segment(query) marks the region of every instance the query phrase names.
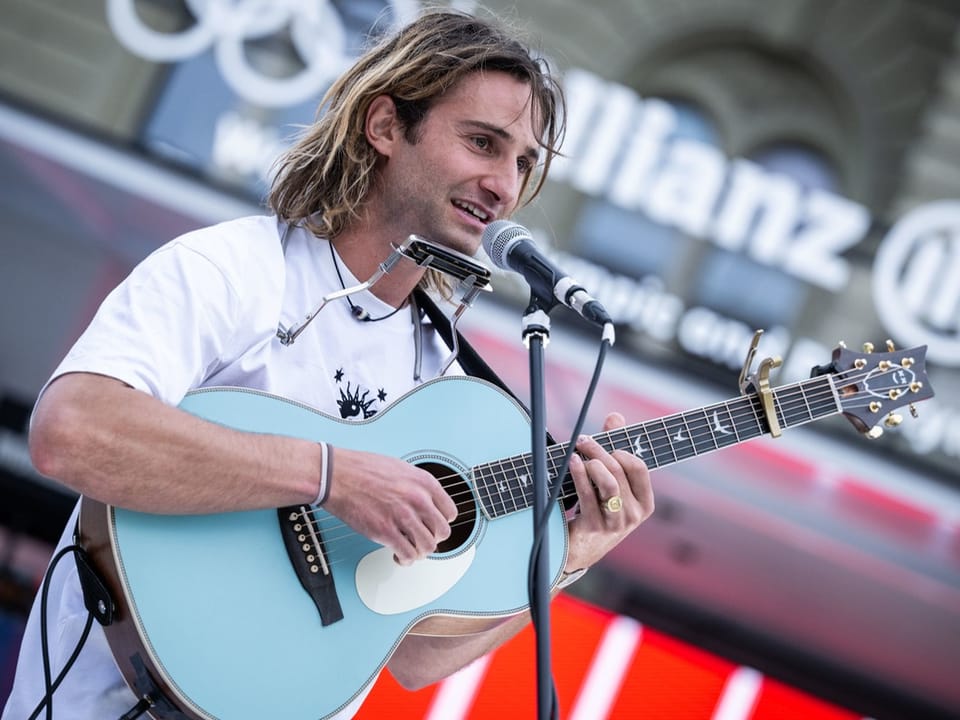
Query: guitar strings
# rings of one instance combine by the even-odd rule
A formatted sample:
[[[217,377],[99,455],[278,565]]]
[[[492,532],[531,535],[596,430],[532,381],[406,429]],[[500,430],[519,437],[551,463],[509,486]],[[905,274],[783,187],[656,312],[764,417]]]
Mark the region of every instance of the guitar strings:
[[[786,386],[778,390],[783,394],[777,398],[782,415],[786,416],[788,408],[794,410],[807,404],[809,400],[821,400],[828,397],[833,401],[834,395],[832,387],[827,383],[824,392],[809,393],[803,385],[811,382],[807,380],[794,386]],[[735,423],[747,418],[757,421],[759,434],[747,439],[753,439],[764,434],[755,396],[746,396],[700,409],[705,411],[717,407],[725,407],[728,411],[730,417]],[[526,470],[530,469],[528,463],[531,455],[527,454],[504,459],[493,462],[479,465],[472,469],[489,468],[499,465],[502,471],[509,462],[515,473],[518,466]],[[696,452],[684,457],[677,456],[669,436],[667,442],[652,446],[650,450],[655,453],[670,448],[669,452],[677,462],[723,447],[718,443],[714,442],[714,447],[702,452]],[[615,435],[620,434],[629,439],[630,434],[628,428],[617,428],[610,431],[606,431],[594,436],[602,445],[604,436],[609,440]],[[547,459],[553,461],[554,465],[561,458],[567,446],[563,445],[551,446]],[[844,405],[851,406],[850,400],[859,396],[876,399],[876,395],[871,393],[859,391],[844,398]],[[696,444],[696,439],[701,439],[713,436],[712,427],[707,426],[707,431],[699,434],[691,433],[690,441],[692,446]],[[518,505],[512,495],[514,510],[507,510],[507,503],[501,498],[501,503],[504,509],[504,515],[525,509],[530,505]],[[450,495],[456,501],[465,498],[472,499],[476,492],[468,486],[467,491]],[[736,414],[729,412],[732,403],[748,405],[747,411]],[[667,422],[673,419],[682,418],[685,413],[678,413],[673,415],[650,421],[650,423]],[[463,474],[455,472],[438,478],[440,482],[456,478],[463,480]],[[345,523],[340,522],[339,525],[332,525],[326,529],[331,532],[341,528],[346,528],[353,532]],[[868,371],[859,378],[853,377],[847,379],[847,384],[868,376]],[[649,423],[641,423],[632,427],[645,427]],[[451,527],[456,528],[460,524],[455,520]],[[336,541],[339,537],[331,537],[329,541]],[[315,509],[307,512],[313,514],[318,513]],[[566,493],[562,497],[568,497],[574,493]],[[742,443],[738,436],[737,442],[729,445]],[[836,414],[837,410],[832,410],[829,415]],[[900,368],[891,368],[891,372]],[[859,406],[866,407],[866,403]],[[800,402],[796,401],[799,396]]]
[[[745,417],[752,416],[758,423],[759,436],[763,434],[760,423],[760,416],[758,413],[756,403],[752,402],[753,398],[749,397],[747,398],[738,398],[731,402],[738,402],[742,403],[744,399],[746,399],[749,406],[749,412],[740,414],[737,419],[741,420]],[[527,455],[523,456],[516,456],[513,459],[509,458],[485,465],[478,465],[475,469],[483,467],[489,467],[495,465],[500,465],[502,469],[509,461],[514,467],[514,472],[516,469],[516,465],[518,461],[524,469],[528,469],[527,461],[530,456]],[[673,455],[677,462],[700,454],[704,454],[715,449],[720,449],[720,444],[715,442],[714,437],[714,447],[702,452],[697,452],[685,457],[678,457],[674,451],[672,443],[668,437],[668,442],[659,446],[653,446],[652,450],[655,451],[670,447],[670,454]],[[602,442],[602,436],[607,435],[609,439],[618,434],[624,434],[625,438],[629,438],[629,433],[626,428],[618,428],[596,436],[598,440]],[[797,392],[786,392],[783,397],[784,401],[780,403],[782,412],[785,414],[790,403],[796,404],[796,397],[790,398],[789,395],[797,395]],[[513,501],[514,509],[510,511],[507,507],[507,503],[503,502],[503,498],[501,497],[502,504],[505,510],[504,514],[510,514],[530,506],[528,505],[517,505],[516,499],[511,496]],[[562,454],[565,446],[553,446],[550,459],[556,464],[556,462]],[[825,393],[819,393],[817,396],[804,392],[804,388],[800,387],[800,395],[804,397],[804,404],[809,399],[816,397],[822,397],[828,395],[832,397],[832,391]],[[695,444],[698,437],[701,439],[705,437],[713,437],[712,427],[707,427],[708,432],[702,433],[699,436],[695,433],[691,432],[691,443]],[[464,493],[452,494],[451,497],[455,500],[462,499],[464,495],[472,498],[475,493],[468,487]],[[453,478],[458,478],[463,479],[461,473],[453,473],[445,477],[440,477],[437,479],[441,481]],[[668,421],[672,418],[682,417],[682,413],[672,416],[668,416],[659,420]],[[338,526],[334,525],[328,529],[335,530],[339,527],[347,527],[342,523]],[[456,528],[458,524],[455,520],[452,527]],[[729,413],[731,418],[735,417],[733,413]],[[704,410],[710,409],[708,405]],[[834,410],[830,414],[836,414]],[[741,441],[738,438],[737,445]],[[334,537],[330,541],[338,539]],[[852,396],[848,396],[847,401]],[[655,424],[658,420],[653,420]],[[871,397],[875,396],[867,394]],[[561,450],[558,454],[557,450]],[[747,439],[754,439],[752,437]],[[789,385],[787,389],[789,390]],[[566,498],[569,494],[565,496]]]
[[[675,437],[665,431],[668,424],[680,419],[690,435],[689,439],[684,437],[677,442],[688,442],[699,447],[698,441],[709,438],[714,446],[703,452],[697,451],[692,455],[699,455],[717,449],[742,442],[736,428],[746,418],[757,420],[758,436],[763,434],[761,418],[756,405],[756,396],[746,396],[704,407],[697,410],[683,412],[631,426],[605,431],[594,436],[601,444],[604,438],[610,440],[619,435],[621,440],[629,440],[635,429],[639,427],[649,436],[646,427],[652,424],[660,424],[664,428],[658,433],[667,440],[658,444],[652,443],[648,450],[655,455],[669,448],[669,453],[678,461],[688,458],[676,456],[672,441]],[[830,398],[831,404],[829,415],[836,414],[833,391],[828,386],[824,392],[812,394],[800,387],[799,392],[787,392],[776,398],[780,414],[785,417],[799,408],[807,408],[810,400],[815,402]],[[715,441],[714,425],[700,421],[693,424],[687,423],[684,416],[701,411],[705,420],[709,411],[724,408],[733,423],[733,428],[737,441],[722,445]],[[509,465],[514,471],[518,468],[529,469],[530,454],[524,454],[501,459],[476,466],[474,470],[498,466],[502,469]],[[548,459],[554,463],[563,458],[567,445],[555,445],[548,450]],[[747,412],[739,413],[730,412],[733,404],[747,406]],[[437,477],[442,481],[457,477],[460,473]],[[851,395],[845,399],[846,406],[857,405],[850,402]],[[807,422],[818,418],[812,417]],[[876,397],[867,393],[868,397]],[[787,385],[786,390],[792,389]],[[797,402],[798,395],[801,402]]]
[[[755,439],[767,433],[763,429],[766,418],[758,404],[759,396],[752,394],[713,404],[691,411],[680,412],[634,425],[601,432],[593,436],[600,444],[612,449],[619,447],[613,437],[625,440],[632,449],[631,428],[636,438],[642,433],[650,437],[649,424],[662,425],[667,441],[646,448],[655,458],[665,451],[678,462],[744,442],[736,431],[740,422],[755,421],[760,434],[745,439]],[[821,417],[837,414],[835,398],[839,395],[843,408],[865,408],[879,397],[874,392],[859,389],[848,395],[842,395],[841,391],[872,375],[873,370],[845,377],[838,388],[826,380],[833,376],[825,375],[822,390],[819,383],[808,380],[774,389],[777,413],[781,420],[801,409],[812,418],[794,425],[799,425],[817,419],[810,404],[830,400],[832,410]],[[712,423],[696,424],[691,428],[685,416],[703,411],[705,418],[710,411],[724,409],[733,424],[736,440],[726,445],[718,444]],[[496,465],[503,474],[508,466],[514,478],[530,473],[530,457],[529,453],[480,464],[471,469],[473,474],[482,469],[490,469],[496,477]],[[323,526],[323,544],[328,547],[351,538],[367,540],[348,525],[334,516],[326,514],[333,522]],[[678,442],[688,443],[693,452],[680,458],[666,424],[680,419],[688,435]],[[467,485],[467,489],[449,496],[457,503],[473,499],[480,491],[468,483],[461,472],[436,477],[441,482],[457,479]],[[564,457],[568,443],[550,446],[547,459],[555,468]],[[498,489],[504,516],[529,508],[529,504],[519,505],[513,494],[508,495],[514,508],[508,511],[508,503]],[[322,508],[309,508],[305,514],[305,521],[316,523]],[[574,491],[561,493],[561,500],[577,494],[571,483],[565,482],[565,488]],[[475,524],[476,518],[451,523],[452,530],[467,524]],[[713,446],[699,452],[697,440],[710,440]],[[877,377],[901,370],[900,365],[873,376]],[[652,465],[651,469],[671,465],[673,461],[662,464]]]

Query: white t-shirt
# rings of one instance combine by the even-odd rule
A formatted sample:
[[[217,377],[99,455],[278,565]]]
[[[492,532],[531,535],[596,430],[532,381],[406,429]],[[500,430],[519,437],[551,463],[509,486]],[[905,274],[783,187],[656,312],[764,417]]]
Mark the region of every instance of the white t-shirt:
[[[332,261],[330,244],[299,227],[289,230],[285,252],[280,241],[284,227],[275,218],[260,216],[231,221],[183,235],[152,253],[106,299],[89,326],[50,378],[73,372],[92,372],[113,377],[176,406],[188,391],[197,387],[238,386],[258,389],[302,402],[333,416],[361,420],[374,414],[415,386],[415,331],[421,334],[420,376],[424,381],[435,378],[450,352],[427,319],[415,325],[407,308],[376,322],[357,322],[345,298],[329,302],[292,345],[283,346],[277,337],[278,322],[289,329],[315,310],[325,295],[342,287]],[[55,720],[102,720],[121,716],[138,701],[118,672],[100,625],[95,622],[81,655],[54,696]],[[72,555],[61,560],[51,581],[48,604],[48,634],[54,678],[75,646],[87,617]],[[44,694],[38,596],[27,623],[14,684],[1,720],[26,719]],[[394,309],[365,290],[350,298],[373,318],[385,316]],[[74,510],[57,550],[70,544],[78,510]],[[343,284],[349,287],[360,283],[340,261]],[[363,698],[337,717],[352,717]],[[455,363],[448,374],[461,372]]]

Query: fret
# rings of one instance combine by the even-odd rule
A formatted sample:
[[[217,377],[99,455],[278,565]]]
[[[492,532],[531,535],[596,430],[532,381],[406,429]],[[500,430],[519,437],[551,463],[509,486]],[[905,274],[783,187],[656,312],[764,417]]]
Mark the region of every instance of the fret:
[[[686,435],[690,443],[693,455],[697,455],[696,441],[696,437],[690,426],[690,417],[688,417],[688,413],[682,413],[680,416]]]
[[[638,455],[642,452],[641,457],[649,467],[658,467],[669,464],[668,458],[665,455],[662,461],[658,458],[656,450],[657,438],[651,431],[648,423],[643,426],[643,436],[645,440],[644,444],[637,446]],[[665,433],[661,432],[661,439]],[[670,447],[667,443],[665,447]]]
[[[628,428],[619,428],[606,434],[609,436],[609,442],[607,449],[611,451],[616,450],[621,450],[632,453],[634,452]]]
[[[793,414],[791,411],[794,406],[794,399],[787,397],[787,392],[781,393],[772,393],[772,398],[774,410],[776,414],[778,424],[781,429],[790,427],[791,423],[790,418]]]
[[[493,517],[499,517],[507,514],[507,505],[503,495],[502,489],[507,470],[505,465],[505,461],[498,461],[496,469],[492,475],[490,484],[491,490],[491,505]]]
[[[558,474],[567,450],[569,444],[563,443],[550,446],[547,449],[548,464],[551,469],[551,479],[555,478]]]
[[[511,513],[511,505],[508,499],[509,493],[507,492],[508,484],[508,479],[513,472],[513,458],[507,458],[499,463],[499,472],[495,475],[493,486],[496,493],[497,502],[500,515],[505,515]]]
[[[525,456],[510,458],[509,472],[505,473],[498,487],[499,491],[508,498],[509,504],[505,504],[508,513],[514,512],[524,506],[518,505],[516,496],[514,491],[518,486],[522,478],[529,478],[530,473],[524,461]],[[518,459],[522,464],[518,467]]]
[[[677,455],[671,435],[671,429],[667,423],[667,418],[662,418],[657,422],[662,426],[664,435],[666,439],[671,458],[667,464],[678,462],[680,458]]]
[[[774,394],[774,405],[781,408],[780,417],[781,427],[789,427],[805,423],[813,419],[809,411],[809,407],[805,400],[802,386],[795,387],[797,388]]]
[[[786,421],[786,417],[781,406],[780,398],[777,394],[773,394],[772,397],[773,410],[774,414],[777,419],[777,423],[780,428],[789,427],[788,423]]]
[[[700,411],[702,414],[704,423],[708,433],[714,449],[719,449],[720,447],[714,428],[710,418],[707,413],[708,408],[704,408]]]
[[[679,415],[664,419],[664,425],[667,430],[671,448],[675,459],[679,461],[693,457],[696,453],[694,444],[682,415]]]
[[[709,413],[711,431],[715,442],[718,449],[741,442],[736,422],[731,412],[729,403],[722,403],[706,409]]]
[[[713,451],[718,448],[717,442],[713,434],[713,430],[708,417],[704,409],[699,409],[684,414],[686,423],[695,448],[695,453],[698,455]]]
[[[532,505],[533,479],[532,458],[528,455],[524,455],[518,459],[521,461],[520,470],[514,477],[510,487],[511,496],[515,509],[523,509]]]
[[[628,434],[628,438],[630,443],[629,451],[642,460],[650,467],[657,467],[657,463],[655,457],[653,456],[651,443],[647,432],[643,423],[630,428],[636,430],[632,437]]]
[[[829,376],[824,376],[773,391],[775,402],[781,409],[782,426],[791,427],[806,423],[818,418],[834,414],[841,411],[831,386]]]
[[[492,486],[495,481],[493,464],[485,464],[474,467],[474,483],[481,500],[481,503],[487,516],[493,518],[498,516],[496,503],[493,494]]]
[[[476,495],[481,509],[487,517],[490,517],[489,507],[489,503],[487,495],[488,490],[484,476],[484,471],[485,465],[477,465],[470,469],[469,479]]]
[[[553,446],[559,448],[559,452],[556,456],[551,452],[552,448],[548,447],[547,452],[548,493],[552,491],[554,483],[558,481],[559,473],[560,469],[567,446],[565,445]],[[527,505],[532,505],[533,499],[533,488],[532,483],[527,486],[529,493],[525,493]],[[559,498],[563,497],[562,490]]]
[[[645,424],[645,430],[648,441],[647,448],[650,452],[643,458],[649,467],[661,467],[677,461],[676,455],[673,451],[668,429],[663,419]]]
[[[740,403],[741,407],[736,416],[736,421],[738,429],[738,434],[743,440],[758,437],[768,432],[768,427],[762,409],[760,398],[756,395],[751,395],[743,398]]]
[[[813,419],[817,419],[829,416],[842,411],[841,405],[835,390],[831,376],[829,375],[809,380],[804,383],[804,387],[816,388],[813,395],[814,401],[811,407],[811,415]]]
[[[575,495],[576,493],[571,477],[568,472],[563,478],[559,478],[560,469],[569,446],[567,443],[563,443],[548,447],[548,461],[551,466],[552,470],[549,483],[551,493],[555,482],[561,482],[561,490],[558,498],[562,500],[571,494]],[[528,505],[533,505],[532,486],[528,501]]]
[[[798,388],[801,399],[806,410],[807,418],[812,421],[814,418],[813,412],[808,400],[806,390],[802,383],[798,387]]]

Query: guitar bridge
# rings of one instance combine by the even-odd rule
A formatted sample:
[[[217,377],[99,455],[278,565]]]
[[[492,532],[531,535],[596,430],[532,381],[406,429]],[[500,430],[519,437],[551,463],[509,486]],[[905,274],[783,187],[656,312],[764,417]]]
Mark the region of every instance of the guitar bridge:
[[[314,603],[320,615],[321,624],[325,626],[343,619],[342,608],[335,588],[334,577],[328,562],[325,545],[319,528],[312,514],[316,511],[308,505],[283,507],[277,510],[281,534],[291,563],[302,586]]]

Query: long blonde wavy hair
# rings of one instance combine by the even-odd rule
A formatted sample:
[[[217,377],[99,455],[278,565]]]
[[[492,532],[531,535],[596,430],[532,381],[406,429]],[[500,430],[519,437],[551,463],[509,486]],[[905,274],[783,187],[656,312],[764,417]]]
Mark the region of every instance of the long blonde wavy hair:
[[[295,144],[280,158],[268,202],[278,218],[303,225],[316,235],[334,240],[349,223],[360,217],[362,206],[372,187],[378,154],[365,137],[365,119],[372,100],[384,94],[393,98],[407,140],[414,144],[418,139],[418,128],[436,99],[470,73],[483,70],[505,72],[530,85],[534,127],[539,127],[542,162],[524,181],[521,205],[529,203],[540,191],[564,132],[564,96],[545,59],[535,55],[504,25],[451,10],[433,10],[371,48],[330,87],[319,106],[317,120],[303,132]],[[426,286],[444,290],[445,285],[429,272]]]

